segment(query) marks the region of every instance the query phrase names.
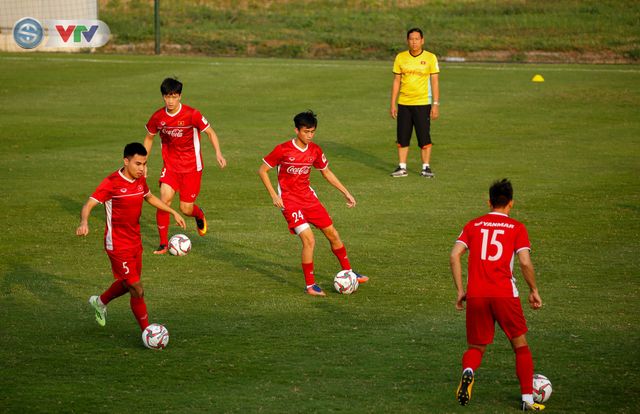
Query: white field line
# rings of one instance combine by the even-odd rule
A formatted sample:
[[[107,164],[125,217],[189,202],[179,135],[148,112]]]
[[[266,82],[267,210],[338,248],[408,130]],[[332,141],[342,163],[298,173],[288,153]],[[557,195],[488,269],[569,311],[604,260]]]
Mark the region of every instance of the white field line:
[[[556,64],[535,65],[529,64],[507,64],[499,63],[482,65],[465,63],[445,64],[441,66],[455,70],[462,69],[494,71],[515,71],[572,72],[591,72],[640,73],[640,67],[626,65],[618,67],[602,67],[595,65],[588,67],[584,64],[576,64],[580,67],[554,67]],[[166,63],[188,65],[221,66],[246,66],[246,62],[234,61],[235,60],[224,61],[188,60],[172,59],[165,56],[157,58],[145,59],[128,59],[124,58],[114,59],[78,58],[65,58],[30,56],[0,56],[0,62],[4,60],[23,61],[70,62],[87,63],[118,64],[153,64]],[[346,61],[324,62],[299,60],[279,61],[258,58],[251,60],[251,65],[256,66],[308,67],[349,68],[366,68],[379,67],[387,63],[376,61],[366,63],[354,61]]]

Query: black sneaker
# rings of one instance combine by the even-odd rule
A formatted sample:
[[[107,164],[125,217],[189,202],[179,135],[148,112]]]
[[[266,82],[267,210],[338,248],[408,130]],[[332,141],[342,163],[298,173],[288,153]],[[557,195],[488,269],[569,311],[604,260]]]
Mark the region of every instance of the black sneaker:
[[[408,173],[406,169],[399,166],[390,174],[393,177],[404,177],[408,176]]]
[[[435,175],[431,170],[429,166],[427,166],[421,171],[420,175],[423,177],[429,178],[433,178]]]

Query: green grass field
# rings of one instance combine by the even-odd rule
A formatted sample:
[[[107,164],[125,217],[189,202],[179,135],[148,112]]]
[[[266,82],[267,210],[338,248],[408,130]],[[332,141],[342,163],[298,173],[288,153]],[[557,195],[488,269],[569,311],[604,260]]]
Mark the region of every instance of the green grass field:
[[[564,0],[542,1],[510,0],[458,0],[436,1],[398,0],[391,1],[371,0],[220,0],[212,1],[175,0],[160,3],[161,36],[164,53],[197,53],[211,56],[290,57],[388,60],[403,49],[406,30],[417,25],[425,30],[426,48],[440,56],[465,56],[471,60],[524,62],[528,61],[604,63],[638,62],[640,58],[640,34],[638,27],[640,4],[635,0]],[[154,37],[154,0],[99,0],[100,18],[108,24],[113,35],[107,50],[118,50],[125,45],[135,45],[135,51],[153,53]]]
[[[505,337],[499,334],[479,370],[471,406],[461,409],[453,399],[465,346],[464,315],[454,310],[455,295],[448,266],[449,249],[466,221],[486,211],[487,188],[493,180],[507,176],[514,182],[516,205],[513,216],[528,225],[544,308],[539,313],[526,309],[536,370],[552,379],[554,390],[547,412],[636,412],[638,404],[640,233],[640,68],[634,66],[441,65],[441,119],[434,123],[433,180],[420,179],[416,146],[410,151],[410,176],[403,180],[388,177],[395,163],[394,122],[388,115],[392,62],[260,60],[29,54],[0,54],[0,95],[5,103],[0,115],[0,226],[0,412],[255,412],[498,413],[515,411],[520,398],[513,357]],[[110,266],[102,248],[103,212],[95,209],[86,240],[74,236],[82,203],[104,177],[119,166],[123,144],[144,138],[147,117],[162,104],[158,86],[166,75],[178,75],[184,82],[183,101],[202,110],[218,132],[229,166],[218,170],[211,145],[204,143],[206,169],[199,203],[206,209],[211,234],[198,238],[192,220],[187,231],[194,244],[192,253],[183,258],[152,256],[157,240],[154,209],[145,205],[141,221],[145,251],[143,278],[151,320],[165,324],[172,334],[168,349],[159,353],[143,348],[126,298],[111,303],[106,328],[97,326],[86,300],[111,284]],[[303,295],[298,240],[288,234],[284,221],[272,204],[256,173],[264,154],[293,134],[292,115],[309,107],[319,113],[318,143],[324,148],[333,170],[359,201],[356,209],[347,209],[340,194],[313,172],[312,183],[334,218],[356,269],[371,276],[371,281],[352,296],[329,295],[324,300]],[[319,284],[328,289],[338,266],[325,241],[318,239],[315,268]],[[157,141],[150,158],[150,184],[156,181],[161,165]],[[546,83],[529,82],[534,73],[542,73]]]

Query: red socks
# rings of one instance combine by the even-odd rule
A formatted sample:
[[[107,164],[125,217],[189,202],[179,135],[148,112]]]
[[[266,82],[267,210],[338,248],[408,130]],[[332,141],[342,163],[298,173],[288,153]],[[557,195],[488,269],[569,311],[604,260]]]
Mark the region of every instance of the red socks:
[[[201,219],[204,217],[204,213],[203,212],[198,206],[194,204],[193,206],[193,210],[191,216],[197,219]]]
[[[350,270],[352,269],[349,261],[347,255],[346,249],[344,245],[340,248],[332,251],[339,261],[342,268],[342,270]]]
[[[133,313],[136,319],[140,326],[141,330],[144,330],[148,326],[149,326],[147,309],[146,304],[143,297],[135,297],[131,296],[130,301],[130,305]]]
[[[533,394],[533,383],[534,367],[532,357],[532,355],[528,346],[524,346],[515,349],[516,367],[516,371],[520,384],[521,394]]]
[[[315,284],[314,267],[314,266],[313,262],[309,263],[302,263],[302,267],[304,275],[306,286],[310,286],[314,284]]]
[[[483,353],[480,349],[471,347],[463,354],[462,363],[462,369],[471,368],[475,372],[481,364]]]
[[[129,292],[128,288],[124,282],[120,280],[116,280],[100,297],[101,302],[106,305],[111,301]]]
[[[158,210],[156,212],[156,220],[160,238],[160,245],[168,245],[168,236],[170,221],[170,213]]]

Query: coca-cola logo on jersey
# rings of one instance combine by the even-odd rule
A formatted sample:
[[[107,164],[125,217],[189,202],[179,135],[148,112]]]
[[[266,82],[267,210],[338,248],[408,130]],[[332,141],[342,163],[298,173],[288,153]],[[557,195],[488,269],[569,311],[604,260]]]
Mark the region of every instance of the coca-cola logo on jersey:
[[[309,166],[305,166],[299,167],[289,166],[286,170],[287,173],[297,175],[309,174],[310,172],[310,168]]]
[[[178,128],[172,129],[168,128],[164,128],[162,132],[163,132],[163,134],[167,135],[173,138],[181,138],[183,135],[183,130]]]

